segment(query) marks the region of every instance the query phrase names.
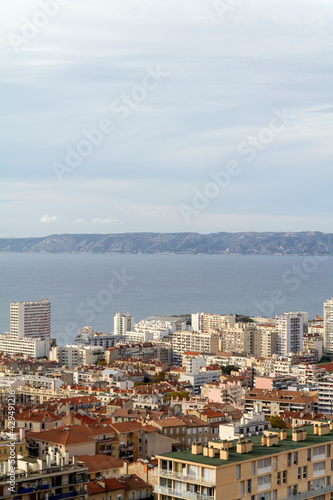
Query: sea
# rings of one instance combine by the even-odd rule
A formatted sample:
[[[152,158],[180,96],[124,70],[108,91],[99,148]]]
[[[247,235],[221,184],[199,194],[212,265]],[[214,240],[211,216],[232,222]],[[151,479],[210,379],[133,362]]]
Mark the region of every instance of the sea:
[[[9,332],[10,318],[10,302],[15,301],[35,301],[43,298],[51,300],[51,322],[52,336],[57,338],[59,344],[71,342],[83,326],[92,326],[94,331],[109,333],[113,331],[113,317],[116,312],[131,312],[135,322],[150,316],[170,316],[200,312],[270,317],[288,311],[307,311],[310,318],[323,313],[323,302],[333,296],[333,257],[294,256],[185,255],[79,254],[42,254],[0,253],[1,294],[0,299],[0,333]]]

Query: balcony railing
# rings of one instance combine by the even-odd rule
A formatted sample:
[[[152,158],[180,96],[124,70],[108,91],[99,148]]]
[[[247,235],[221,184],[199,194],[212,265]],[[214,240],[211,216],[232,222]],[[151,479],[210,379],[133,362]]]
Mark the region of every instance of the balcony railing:
[[[180,480],[182,481],[200,483],[201,485],[210,486],[214,486],[215,484],[215,480],[208,480],[204,478],[201,478],[197,476],[180,473],[173,471],[171,471],[164,469],[155,468],[154,471],[155,474],[166,478]]]
[[[319,488],[303,492],[299,492],[298,494],[293,494],[281,500],[307,500],[317,496],[322,495],[326,493],[331,492],[333,491],[333,485],[329,485],[329,486]]]
[[[49,496],[49,500],[59,500],[67,498],[71,498],[84,495],[86,494],[86,490],[82,489],[84,490],[76,491],[71,491],[63,493],[57,495]]]
[[[166,487],[162,486],[155,486],[154,491],[155,493],[159,493],[181,498],[193,500],[214,500],[214,496],[210,496],[193,492],[189,491],[181,491]]]

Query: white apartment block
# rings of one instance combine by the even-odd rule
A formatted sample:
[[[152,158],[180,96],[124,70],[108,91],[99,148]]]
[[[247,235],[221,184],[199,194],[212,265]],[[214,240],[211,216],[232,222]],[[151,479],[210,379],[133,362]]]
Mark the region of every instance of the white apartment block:
[[[218,334],[213,333],[209,334],[198,333],[194,332],[183,331],[181,332],[174,332],[172,340],[172,345],[174,360],[175,363],[181,363],[182,359],[182,354],[188,351],[201,353],[202,352],[217,353],[219,349],[219,338]]]
[[[51,349],[50,354],[50,361],[56,361],[63,366],[68,366],[69,369],[82,366],[94,365],[99,361],[105,359],[105,352],[103,348],[98,346],[88,346],[72,345],[62,346],[55,346]]]
[[[193,373],[191,374],[199,373],[200,368],[202,368],[206,366],[206,359],[198,354],[185,352],[182,357],[182,366],[186,368],[186,373]]]
[[[114,335],[118,335],[122,336],[123,335],[128,331],[133,331],[134,329],[134,321],[133,316],[128,312],[124,312],[126,313],[116,313],[114,316]]]
[[[210,314],[201,312],[203,313],[200,313],[191,314],[191,323],[192,327],[195,332],[208,333],[221,330],[224,328],[226,328],[234,326],[236,319],[235,315]]]
[[[318,412],[333,415],[333,376],[327,376],[325,380],[319,381],[318,394]]]
[[[324,326],[324,350],[329,353],[333,353],[333,297],[326,301],[323,306]]]
[[[50,339],[51,333],[51,305],[50,301],[46,299],[44,299],[34,302],[13,302],[10,306],[10,331],[11,335],[20,339],[24,337],[37,338],[44,340]]]
[[[179,382],[188,381],[192,385],[193,389],[193,393],[196,395],[200,394],[201,387],[206,383],[210,383],[214,381],[218,381],[220,378],[220,371],[209,370],[211,371],[201,371],[196,374],[188,373],[184,374],[184,373],[180,374]]]
[[[285,313],[280,316],[276,316],[276,328],[275,332],[276,354],[283,355],[290,353],[296,354],[302,350],[303,338],[303,313]]]
[[[25,356],[36,358],[47,356],[48,358],[49,354],[49,339],[44,339],[32,338],[28,337],[18,338],[10,334],[4,334],[0,336],[0,351],[10,355],[20,353]]]

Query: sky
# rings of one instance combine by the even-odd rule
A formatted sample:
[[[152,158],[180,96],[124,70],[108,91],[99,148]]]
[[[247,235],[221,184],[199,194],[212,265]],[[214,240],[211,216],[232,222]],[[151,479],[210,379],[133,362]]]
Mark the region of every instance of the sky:
[[[2,106],[0,111],[1,127],[2,177],[0,199],[0,237],[36,237],[59,233],[189,232],[288,231],[315,231],[332,232],[333,136],[332,72],[333,6],[331,0],[90,0],[2,0],[0,21],[1,81]]]

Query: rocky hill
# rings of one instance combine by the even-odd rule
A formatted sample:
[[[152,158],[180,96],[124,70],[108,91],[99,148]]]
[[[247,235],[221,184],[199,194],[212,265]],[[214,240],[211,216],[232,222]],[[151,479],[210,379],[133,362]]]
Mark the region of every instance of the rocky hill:
[[[333,234],[317,232],[285,232],[277,233],[273,232],[259,233],[252,232],[244,233],[231,233],[222,232],[209,234],[187,233],[135,233],[113,234],[62,234],[36,238],[0,238],[0,252],[41,253],[86,253],[139,254],[218,254],[241,255],[333,255]]]

